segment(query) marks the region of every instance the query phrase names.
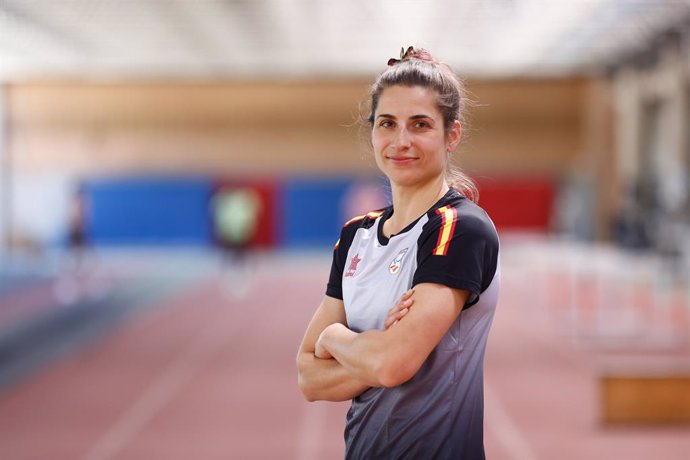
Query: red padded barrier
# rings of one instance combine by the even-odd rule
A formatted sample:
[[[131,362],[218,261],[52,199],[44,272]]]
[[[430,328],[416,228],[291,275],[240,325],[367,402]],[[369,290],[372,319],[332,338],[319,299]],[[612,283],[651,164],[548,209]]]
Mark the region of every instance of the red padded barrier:
[[[487,179],[477,179],[480,193],[480,206],[485,209],[499,229],[508,230],[516,230],[547,231],[551,227],[555,194],[555,188],[553,179],[541,177],[521,178],[498,177]]]

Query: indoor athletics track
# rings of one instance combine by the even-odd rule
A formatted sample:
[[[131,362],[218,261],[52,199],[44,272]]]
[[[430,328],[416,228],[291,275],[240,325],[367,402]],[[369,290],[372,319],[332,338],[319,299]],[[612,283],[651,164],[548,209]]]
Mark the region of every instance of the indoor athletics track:
[[[224,267],[215,256],[147,254],[143,259],[134,254],[100,258],[95,269],[80,275],[83,291],[60,305],[46,306],[61,281],[38,276],[25,281],[27,289],[0,287],[0,460],[298,459],[303,460],[343,458],[342,428],[348,403],[305,403],[296,385],[295,354],[304,329],[323,292],[330,260],[327,251],[307,254],[263,254],[252,257],[244,267]],[[651,361],[677,366],[690,363],[687,295],[671,296],[661,315],[640,283],[633,296],[628,296],[627,281],[607,272],[603,261],[600,272],[582,271],[582,267],[553,263],[571,249],[503,241],[503,288],[486,357],[485,440],[488,459],[524,460],[613,459],[687,459],[690,448],[689,426],[605,426],[601,421],[598,378],[609,363],[631,360],[638,366]],[[600,300],[635,303],[627,322],[607,328],[606,319],[617,312],[601,312]],[[599,282],[605,275],[618,280],[621,290]]]

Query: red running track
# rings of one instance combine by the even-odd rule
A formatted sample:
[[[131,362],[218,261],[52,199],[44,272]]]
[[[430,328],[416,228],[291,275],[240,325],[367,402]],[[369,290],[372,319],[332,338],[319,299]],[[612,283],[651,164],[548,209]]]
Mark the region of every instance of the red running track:
[[[294,364],[296,349],[309,318],[321,298],[329,262],[326,258],[309,260],[266,259],[260,262],[246,295],[235,298],[227,296],[228,288],[219,276],[207,280],[157,308],[144,311],[96,345],[50,367],[0,396],[0,457],[4,460],[299,459],[337,459],[343,456],[342,428],[347,403],[305,403],[297,388]],[[552,459],[686,459],[690,448],[690,427],[610,429],[598,425],[595,354],[575,347],[555,333],[547,315],[536,306],[524,286],[511,282],[511,275],[504,270],[504,288],[487,353],[486,444],[488,458],[513,460]]]

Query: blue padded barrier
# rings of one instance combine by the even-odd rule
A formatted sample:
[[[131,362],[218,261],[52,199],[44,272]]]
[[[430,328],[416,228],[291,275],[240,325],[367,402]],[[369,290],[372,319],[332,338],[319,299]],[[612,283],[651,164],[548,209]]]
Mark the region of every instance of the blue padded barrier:
[[[211,178],[168,177],[124,177],[92,180],[84,184],[85,199],[87,204],[86,221],[86,232],[90,242],[97,245],[209,245],[211,240],[210,219],[208,204],[212,186]]]
[[[288,248],[324,247],[334,245],[339,236],[344,221],[342,214],[342,201],[353,180],[345,178],[293,178],[283,182],[279,205],[281,216],[279,220],[279,243]]]

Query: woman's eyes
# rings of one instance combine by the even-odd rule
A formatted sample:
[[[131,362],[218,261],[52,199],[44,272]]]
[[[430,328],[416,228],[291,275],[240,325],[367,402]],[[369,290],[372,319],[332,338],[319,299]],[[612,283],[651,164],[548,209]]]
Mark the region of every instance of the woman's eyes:
[[[426,129],[431,127],[431,125],[426,121],[415,121],[412,125],[413,128],[418,129]],[[390,128],[395,127],[395,123],[391,120],[381,120],[383,121],[379,122],[379,126],[385,128]]]

